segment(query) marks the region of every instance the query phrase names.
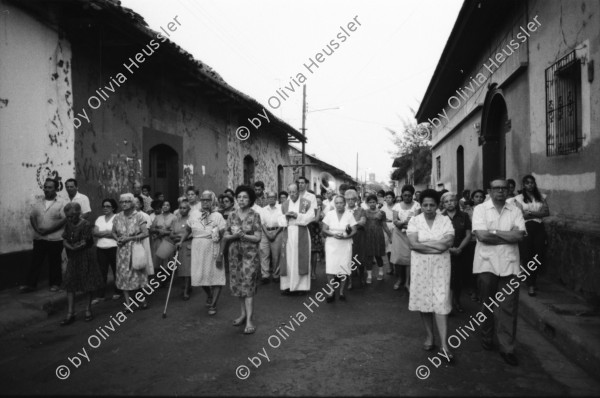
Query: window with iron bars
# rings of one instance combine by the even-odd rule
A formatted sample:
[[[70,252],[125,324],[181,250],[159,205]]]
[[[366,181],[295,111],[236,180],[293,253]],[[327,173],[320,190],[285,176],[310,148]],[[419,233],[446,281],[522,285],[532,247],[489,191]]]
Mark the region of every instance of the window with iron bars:
[[[546,104],[546,132],[547,156],[563,155],[578,152],[582,146],[581,115],[581,62],[576,57],[575,51],[573,51],[545,70]]]

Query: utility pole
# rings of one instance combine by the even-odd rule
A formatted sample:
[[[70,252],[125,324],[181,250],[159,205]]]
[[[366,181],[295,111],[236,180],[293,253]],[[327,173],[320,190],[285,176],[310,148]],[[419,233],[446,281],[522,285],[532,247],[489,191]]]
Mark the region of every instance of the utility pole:
[[[305,125],[306,117],[306,84],[304,84],[303,87],[303,94],[302,115],[302,128],[301,128],[304,139],[302,143],[302,175],[305,176],[305,147],[306,135],[305,131],[306,131]]]
[[[356,156],[356,179],[358,183],[358,161],[359,155],[357,151]]]

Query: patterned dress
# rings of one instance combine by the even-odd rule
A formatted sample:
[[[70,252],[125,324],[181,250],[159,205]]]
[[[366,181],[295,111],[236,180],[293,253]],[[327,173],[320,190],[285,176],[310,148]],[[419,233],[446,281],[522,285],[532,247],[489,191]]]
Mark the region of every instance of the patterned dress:
[[[147,270],[135,270],[131,268],[132,241],[125,244],[117,249],[117,269],[116,288],[123,290],[130,291],[139,289],[147,285],[148,279],[148,275]],[[126,216],[123,212],[116,214],[113,224],[113,232],[119,237],[132,236],[141,233],[142,224],[147,226],[144,216],[140,212],[134,211],[130,216]]]
[[[87,292],[91,292],[96,290],[104,285],[100,270],[92,251],[93,244],[94,244],[92,235],[93,225],[86,220],[80,220],[79,224],[73,226],[69,221],[66,225],[62,237],[69,244],[74,245],[82,241],[86,242],[85,249],[75,250],[66,249],[68,260],[66,272],[64,279],[64,288],[69,292],[74,292],[78,291]]]
[[[452,307],[450,289],[451,265],[450,253],[446,250],[443,254],[423,254],[415,251],[411,251],[411,284],[409,300],[409,310],[413,311],[428,312],[444,315],[450,313]],[[418,239],[420,243],[439,240],[449,235],[454,236],[454,230],[451,220],[447,216],[436,214],[432,227],[428,225],[423,213],[409,220],[407,234],[418,234]]]
[[[257,280],[260,274],[259,243],[243,242],[239,240],[230,241],[229,248],[230,288],[233,295],[239,297],[252,297],[256,294]],[[245,219],[241,220],[237,211],[230,214],[227,221],[226,231],[232,234],[232,227],[236,228],[240,228],[247,234],[255,234],[261,230],[261,224],[260,215],[252,209],[250,209]]]
[[[352,250],[352,258],[356,258],[357,260],[358,267],[363,267],[366,263],[366,253],[365,230],[365,226],[357,226],[357,232],[352,238],[353,245]],[[346,208],[346,210],[353,214],[356,222],[358,222],[364,215],[366,218],[365,210],[359,206],[356,206],[354,209]]]
[[[225,221],[220,213],[215,211],[211,213],[205,212],[192,211],[189,216],[187,223],[191,229],[193,237],[191,249],[191,282],[192,286],[224,286],[226,283],[225,267],[218,268],[216,262],[220,249],[220,242],[213,242],[213,230],[216,229],[221,235],[226,226]]]
[[[320,219],[315,221],[308,224],[308,227],[311,239],[311,252],[315,252],[322,253],[324,252],[323,238],[322,233],[322,221],[325,213],[321,212]]]
[[[365,254],[368,259],[374,256],[380,257],[386,255],[386,240],[384,236],[383,225],[386,221],[385,213],[380,210],[371,211],[366,209],[365,213],[366,217],[365,232]]]

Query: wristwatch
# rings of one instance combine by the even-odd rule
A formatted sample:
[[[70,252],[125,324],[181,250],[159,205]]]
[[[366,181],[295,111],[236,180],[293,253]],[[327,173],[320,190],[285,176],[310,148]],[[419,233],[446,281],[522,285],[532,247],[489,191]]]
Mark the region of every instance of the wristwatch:
[[[497,234],[497,230],[492,230],[491,233],[495,235]]]

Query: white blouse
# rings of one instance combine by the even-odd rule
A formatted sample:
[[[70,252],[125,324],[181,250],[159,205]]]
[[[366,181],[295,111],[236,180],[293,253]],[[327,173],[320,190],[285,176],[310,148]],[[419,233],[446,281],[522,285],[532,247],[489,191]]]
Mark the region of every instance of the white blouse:
[[[420,244],[427,241],[435,241],[440,240],[449,235],[454,236],[454,230],[451,219],[445,215],[436,214],[432,227],[430,228],[425,218],[425,214],[420,214],[409,221],[407,229],[407,234],[418,234],[418,240]]]
[[[95,226],[97,226],[100,232],[111,232],[113,228],[113,222],[115,217],[114,213],[107,222],[104,215],[97,218],[95,222]],[[117,243],[114,239],[110,238],[99,238],[97,242],[97,247],[104,249],[108,248],[117,247]]]
[[[332,233],[343,233],[348,225],[353,226],[357,224],[353,215],[350,211],[346,210],[342,215],[341,219],[338,219],[338,215],[336,210],[327,212],[322,222],[327,225]]]

